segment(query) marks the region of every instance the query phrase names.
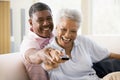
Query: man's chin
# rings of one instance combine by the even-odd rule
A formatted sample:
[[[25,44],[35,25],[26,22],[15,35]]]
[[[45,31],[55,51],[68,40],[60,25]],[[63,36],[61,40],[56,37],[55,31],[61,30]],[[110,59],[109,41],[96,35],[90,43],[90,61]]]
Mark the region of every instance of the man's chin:
[[[46,35],[41,36],[44,38],[49,38],[50,36],[50,34]]]

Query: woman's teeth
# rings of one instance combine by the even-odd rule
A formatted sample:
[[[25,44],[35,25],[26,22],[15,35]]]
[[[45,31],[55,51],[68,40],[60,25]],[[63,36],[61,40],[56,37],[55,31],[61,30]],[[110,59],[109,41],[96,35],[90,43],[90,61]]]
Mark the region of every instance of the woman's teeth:
[[[64,37],[61,38],[65,41],[69,41],[71,40]]]

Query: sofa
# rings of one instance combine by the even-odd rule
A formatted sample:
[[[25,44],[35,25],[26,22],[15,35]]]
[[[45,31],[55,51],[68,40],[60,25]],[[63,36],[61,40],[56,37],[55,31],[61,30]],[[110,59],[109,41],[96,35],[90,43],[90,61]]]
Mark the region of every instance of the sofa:
[[[21,59],[21,54],[18,52],[15,53],[3,54],[0,55],[0,80],[29,80],[29,78],[26,71],[25,66],[23,64],[22,57]],[[108,50],[113,52],[120,53],[120,45],[119,40],[120,42],[120,36],[94,36],[88,35],[86,36],[93,40],[97,43],[103,47],[109,48],[108,49]],[[93,67],[96,71],[98,76],[101,77],[102,77],[109,73],[114,71],[118,71],[120,70],[119,65],[120,67],[120,61],[118,60],[110,59],[106,59],[97,63],[94,63]]]
[[[25,66],[23,64],[22,58],[20,53],[16,52],[18,53],[12,53],[4,54],[0,55],[0,80],[29,80],[29,78],[26,71]]]

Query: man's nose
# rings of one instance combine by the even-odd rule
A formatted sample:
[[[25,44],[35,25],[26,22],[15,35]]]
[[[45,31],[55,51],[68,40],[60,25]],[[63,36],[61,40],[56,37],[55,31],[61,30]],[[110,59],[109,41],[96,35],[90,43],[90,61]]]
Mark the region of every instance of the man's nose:
[[[49,23],[49,21],[48,20],[44,20],[43,25],[48,25]]]

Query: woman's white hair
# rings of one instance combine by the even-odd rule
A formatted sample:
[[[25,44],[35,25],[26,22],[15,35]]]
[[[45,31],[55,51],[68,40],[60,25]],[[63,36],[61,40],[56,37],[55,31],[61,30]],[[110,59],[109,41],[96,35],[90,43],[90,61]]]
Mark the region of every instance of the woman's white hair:
[[[56,23],[57,24],[59,24],[61,19],[62,18],[66,18],[71,19],[77,22],[79,27],[80,23],[81,23],[81,16],[79,12],[77,10],[73,9],[61,9],[57,16]]]

